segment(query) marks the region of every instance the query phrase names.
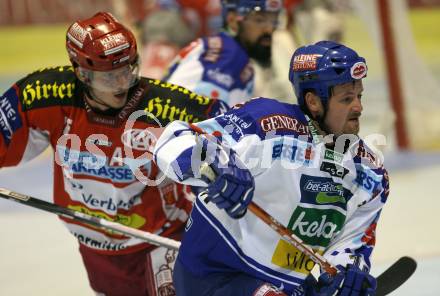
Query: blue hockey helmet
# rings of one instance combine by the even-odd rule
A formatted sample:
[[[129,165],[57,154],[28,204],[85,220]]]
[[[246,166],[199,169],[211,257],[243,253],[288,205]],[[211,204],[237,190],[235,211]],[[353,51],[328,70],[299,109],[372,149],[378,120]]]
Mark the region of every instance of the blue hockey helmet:
[[[224,20],[228,12],[231,11],[235,11],[244,16],[253,11],[263,11],[280,12],[282,8],[283,4],[282,0],[222,0],[222,15]]]
[[[336,42],[328,41],[321,41],[312,45],[302,46],[295,51],[290,62],[289,75],[289,79],[292,84],[300,106],[305,107],[305,91],[312,90],[319,96],[324,106],[325,106],[329,98],[329,91],[331,87],[338,85],[365,78],[367,74],[367,67],[365,59],[357,54],[354,50]]]

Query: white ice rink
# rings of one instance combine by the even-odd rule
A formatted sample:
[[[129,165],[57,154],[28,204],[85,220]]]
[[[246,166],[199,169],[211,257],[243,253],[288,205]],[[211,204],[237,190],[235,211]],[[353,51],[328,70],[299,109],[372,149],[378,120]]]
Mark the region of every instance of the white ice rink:
[[[437,224],[440,217],[440,154],[427,155],[400,154],[395,156],[386,155],[385,160],[390,172],[391,186],[391,193],[377,230],[377,245],[373,258],[373,274],[377,275],[394,261],[405,254],[415,258],[419,264],[417,271],[409,281],[391,295],[420,295],[431,296],[440,295],[440,232]],[[41,296],[64,295],[95,295],[88,287],[87,277],[77,250],[77,244],[55,215],[50,214],[5,200],[0,200],[0,295],[16,296],[29,295]],[[46,153],[45,157],[41,157],[19,168],[1,169],[0,174],[0,186],[45,199],[51,195],[51,166]]]

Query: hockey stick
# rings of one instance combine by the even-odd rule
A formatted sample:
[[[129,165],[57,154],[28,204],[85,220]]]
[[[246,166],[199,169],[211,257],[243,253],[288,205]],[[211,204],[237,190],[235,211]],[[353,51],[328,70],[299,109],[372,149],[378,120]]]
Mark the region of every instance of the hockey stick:
[[[408,280],[415,271],[417,267],[416,261],[409,257],[406,256],[402,257],[393,264],[390,267],[377,277],[377,286],[376,295],[379,296],[387,295],[398,288]]]
[[[119,223],[96,217],[67,208],[32,197],[8,190],[9,189],[0,188],[0,197],[48,212],[52,213],[77,221],[96,227],[100,229],[140,239],[154,245],[166,247],[174,250],[178,250],[180,246],[180,242],[174,240],[126,226]]]
[[[138,238],[158,246],[163,246],[174,250],[178,250],[180,246],[180,242],[136,229],[128,227],[118,223],[95,217],[66,208],[23,194],[17,193],[0,187],[0,197],[32,207],[62,216],[90,225],[97,227],[104,230],[108,230],[125,235]],[[401,286],[415,271],[417,264],[411,257],[402,257],[381,274],[377,278],[377,296],[382,296],[390,293]],[[290,242],[290,237],[283,237]],[[261,210],[265,213],[262,209],[255,205],[257,209]],[[276,220],[271,218],[282,227]],[[270,219],[270,223],[274,222]]]

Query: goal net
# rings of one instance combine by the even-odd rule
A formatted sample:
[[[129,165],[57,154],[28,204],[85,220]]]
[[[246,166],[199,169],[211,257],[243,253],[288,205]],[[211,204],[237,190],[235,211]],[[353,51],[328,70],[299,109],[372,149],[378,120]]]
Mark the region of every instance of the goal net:
[[[369,73],[365,83],[365,95],[363,133],[366,134],[378,132],[386,136],[388,147],[395,148],[403,148],[396,139],[403,136],[396,131],[404,132],[408,140],[408,148],[415,149],[431,150],[440,147],[440,78],[435,78],[417,52],[409,20],[407,2],[403,0],[379,1],[373,1],[351,0],[356,17],[351,17],[346,25],[346,44],[352,47],[366,57],[369,68]],[[390,30],[393,36],[388,35],[380,19],[380,6],[385,1],[388,5]],[[393,38],[395,51],[386,53],[384,49],[384,38]],[[396,62],[396,71],[387,75],[389,64],[394,57]],[[400,88],[401,101],[396,97],[391,88],[395,87],[396,81]],[[402,114],[395,112],[396,108],[401,108]],[[391,103],[394,99],[395,106]]]

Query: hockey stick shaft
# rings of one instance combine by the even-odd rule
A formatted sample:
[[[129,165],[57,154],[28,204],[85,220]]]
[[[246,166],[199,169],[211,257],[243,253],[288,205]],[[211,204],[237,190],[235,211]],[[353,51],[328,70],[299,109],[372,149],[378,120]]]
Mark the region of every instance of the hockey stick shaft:
[[[248,207],[250,211],[278,233],[283,239],[295,247],[309,257],[313,261],[318,264],[321,268],[333,276],[337,274],[337,269],[330,264],[324,257],[315,252],[290,230],[265,211],[259,206],[255,202],[251,202]]]
[[[51,203],[33,197],[8,190],[4,188],[0,188],[0,197],[13,201],[48,212],[86,224],[104,230],[140,239],[154,245],[159,246],[166,247],[174,250],[178,250],[180,246],[180,242],[154,234],[129,227],[116,222],[114,222],[101,218],[96,217]]]

